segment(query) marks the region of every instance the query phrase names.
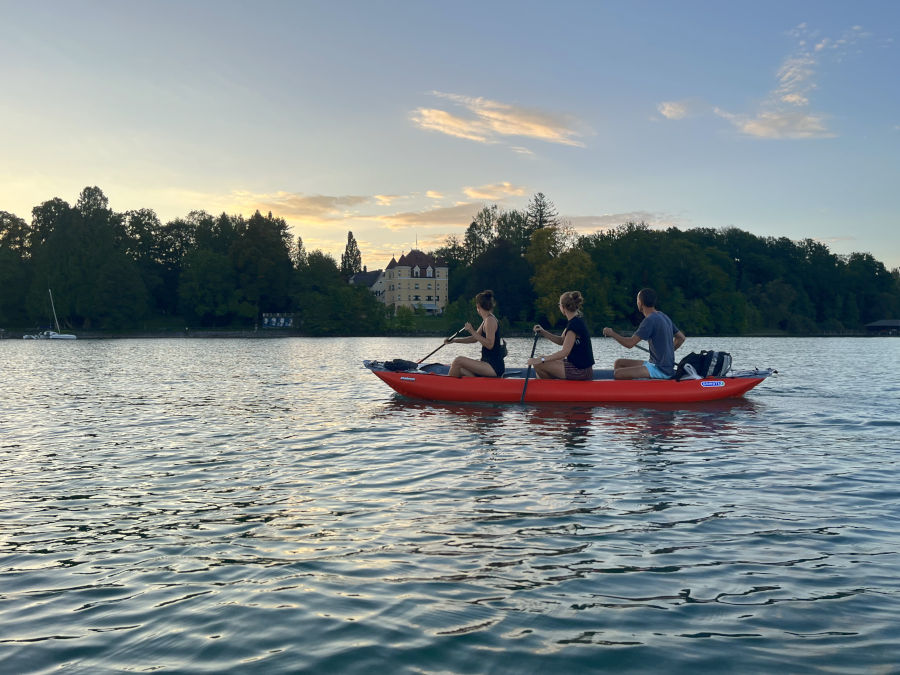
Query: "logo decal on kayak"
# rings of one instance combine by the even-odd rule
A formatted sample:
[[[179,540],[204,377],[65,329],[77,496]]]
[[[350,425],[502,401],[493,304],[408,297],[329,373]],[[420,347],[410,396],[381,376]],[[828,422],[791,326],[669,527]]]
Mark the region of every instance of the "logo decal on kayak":
[[[713,380],[711,381],[701,381],[701,387],[725,387],[725,382],[721,380]]]
[[[400,379],[402,381],[413,381],[413,383],[416,379],[415,377],[411,377],[401,376]]]

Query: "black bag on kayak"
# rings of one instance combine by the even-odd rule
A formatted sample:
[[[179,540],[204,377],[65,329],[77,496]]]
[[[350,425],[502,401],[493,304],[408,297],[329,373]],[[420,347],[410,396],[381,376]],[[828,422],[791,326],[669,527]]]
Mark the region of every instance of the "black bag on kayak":
[[[392,371],[412,371],[418,369],[418,364],[414,362],[402,359],[392,359],[394,360],[384,362],[384,369]]]
[[[691,374],[688,366],[701,378],[723,376],[731,370],[732,360],[730,353],[724,352],[703,350],[699,354],[692,352],[679,361],[675,373],[674,380],[680,380]]]

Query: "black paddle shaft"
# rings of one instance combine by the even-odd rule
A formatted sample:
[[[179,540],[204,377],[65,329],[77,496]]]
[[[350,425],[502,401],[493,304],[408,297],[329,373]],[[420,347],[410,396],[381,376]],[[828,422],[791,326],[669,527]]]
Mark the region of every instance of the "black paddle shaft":
[[[442,343],[440,346],[415,363],[420,364],[425,360],[441,349],[446,343]],[[463,327],[457,331],[447,339],[450,340],[458,336],[465,328]]]
[[[532,366],[529,364],[526,370],[526,375],[522,393],[520,403],[524,403],[525,398],[529,379]],[[540,336],[540,333],[535,333],[533,345],[529,359],[529,360],[534,357],[537,342]]]
[[[650,352],[650,350],[648,348],[644,347],[639,344],[635,344],[634,347],[645,352],[649,354]]]

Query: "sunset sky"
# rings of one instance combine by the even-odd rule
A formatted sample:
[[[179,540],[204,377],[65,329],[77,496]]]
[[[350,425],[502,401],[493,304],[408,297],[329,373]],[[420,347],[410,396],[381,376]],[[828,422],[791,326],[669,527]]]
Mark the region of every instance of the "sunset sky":
[[[130,1],[0,0],[0,208],[29,220],[32,207],[56,196],[74,204],[83,186],[99,186],[115,211],[151,207],[164,222],[198,209],[249,215],[256,209],[284,217],[309,250],[318,248],[339,257],[352,230],[369,269],[380,268],[404,250],[437,248],[450,233],[460,235],[482,205],[524,209],[532,194],[541,190],[578,232],[588,233],[633,220],[664,227],[738,227],[759,235],[821,240],[835,253],[870,252],[889,267],[900,267],[900,2],[758,1],[712,2],[476,2]]]

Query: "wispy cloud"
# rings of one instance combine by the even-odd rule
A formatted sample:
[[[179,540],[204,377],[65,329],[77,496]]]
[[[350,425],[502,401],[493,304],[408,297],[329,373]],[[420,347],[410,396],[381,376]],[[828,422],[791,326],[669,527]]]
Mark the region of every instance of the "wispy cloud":
[[[170,194],[173,199],[189,208],[201,208],[212,213],[222,213],[250,215],[257,210],[263,213],[271,212],[275,215],[295,224],[299,223],[329,226],[335,223],[352,218],[359,217],[359,209],[367,204],[378,204],[377,199],[373,196],[355,195],[308,195],[300,193],[281,191],[270,193],[260,193],[244,190],[237,190],[221,193],[204,193],[179,190]]]
[[[403,198],[403,195],[385,195],[377,194],[379,195],[374,195],[374,199],[378,205],[385,206],[389,206],[395,201],[399,199]]]
[[[837,39],[820,36],[805,25],[801,24],[789,33],[797,40],[797,48],[781,64],[776,74],[777,82],[756,113],[733,113],[717,107],[715,113],[728,121],[741,133],[758,138],[775,139],[809,139],[834,137],[835,133],[829,129],[826,114],[810,110],[812,92],[817,88],[817,75],[826,55],[831,55],[835,60],[840,61],[870,35],[859,26],[854,26]]]
[[[443,207],[376,216],[376,219],[389,229],[394,231],[412,228],[429,228],[460,226],[467,226],[481,207],[477,202],[464,202],[448,207]]]
[[[374,200],[378,201],[377,197],[356,195],[331,196],[327,195],[305,195],[300,193],[284,192],[261,194],[246,192],[233,192],[237,202],[249,206],[251,210],[270,211],[286,219],[317,223],[326,223],[343,220],[358,214],[357,208]]]
[[[476,187],[464,187],[463,192],[469,199],[478,200],[500,200],[512,196],[521,196],[525,194],[526,188],[519,186],[515,186],[508,182],[502,182]]]
[[[677,120],[683,119],[688,116],[689,112],[688,105],[682,101],[665,101],[657,105],[658,112],[668,119]]]
[[[730,113],[716,107],[715,113],[732,123],[743,134],[760,138],[779,139],[827,138],[836,136],[828,129],[824,116],[813,114],[800,110],[773,110],[760,112],[754,117]]]
[[[653,228],[666,228],[680,225],[678,220],[673,215],[644,211],[629,212],[610,214],[566,217],[566,219],[576,231],[582,234],[589,234],[609,230],[624,224],[632,222],[637,223],[643,223]]]
[[[584,148],[584,143],[578,139],[591,132],[584,124],[572,116],[523,107],[482,98],[477,98],[434,91],[431,95],[448,102],[453,112],[443,108],[418,108],[411,113],[411,121],[420,128],[486,144],[497,143],[508,137],[524,137],[552,143]],[[531,154],[528,149],[516,146],[516,152]]]

